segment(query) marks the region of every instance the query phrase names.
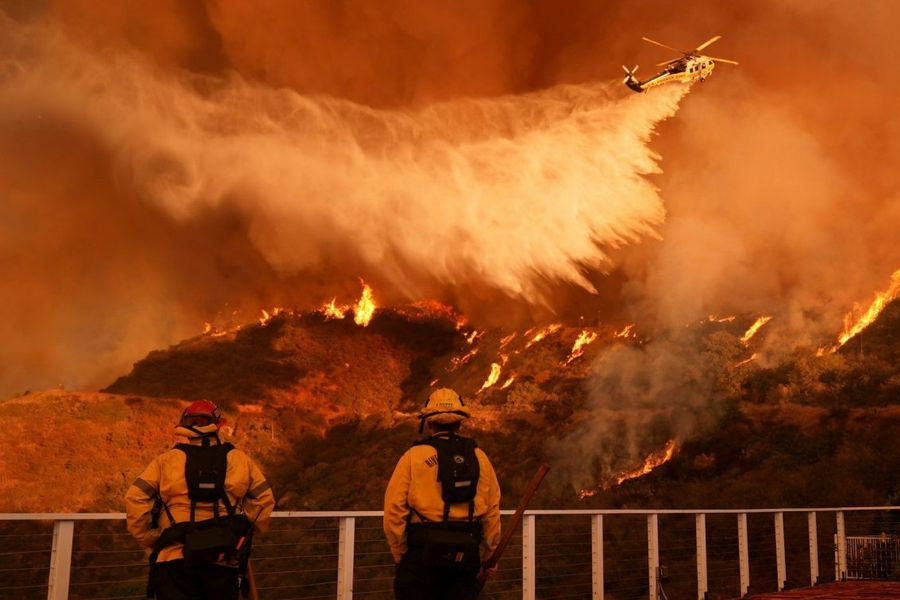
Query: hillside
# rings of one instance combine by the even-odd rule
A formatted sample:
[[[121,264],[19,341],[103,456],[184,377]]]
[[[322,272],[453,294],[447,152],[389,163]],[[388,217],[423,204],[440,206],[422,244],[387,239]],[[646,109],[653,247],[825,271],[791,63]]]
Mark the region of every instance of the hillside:
[[[817,356],[814,350],[799,350],[788,360],[765,369],[748,360],[753,346],[739,342],[753,317],[705,321],[691,327],[687,338],[647,340],[629,327],[550,327],[523,332],[473,330],[450,311],[430,306],[378,311],[367,328],[347,319],[326,319],[322,313],[282,314],[230,332],[211,332],[149,355],[101,393],[52,390],[0,401],[0,501],[0,511],[119,510],[123,492],[151,457],[171,445],[174,421],[186,401],[206,397],[222,404],[230,423],[225,434],[256,457],[272,481],[283,509],[377,509],[395,459],[416,436],[414,414],[432,386],[445,385],[459,388],[476,415],[469,427],[496,464],[508,506],[541,460],[549,460],[555,469],[536,503],[548,506],[686,506],[876,504],[900,501],[900,491],[893,476],[900,468],[894,446],[900,430],[899,305],[896,301],[865,331],[838,352]],[[703,401],[618,403],[615,388],[598,399],[596,386],[612,383],[604,369],[623,354],[661,369],[653,354],[660,343],[695,345],[699,371],[678,384],[677,393],[702,392]],[[675,445],[672,459],[647,475],[615,485],[615,481],[669,441]],[[580,356],[572,350],[578,340],[590,340]],[[587,478],[589,497],[578,499]]]

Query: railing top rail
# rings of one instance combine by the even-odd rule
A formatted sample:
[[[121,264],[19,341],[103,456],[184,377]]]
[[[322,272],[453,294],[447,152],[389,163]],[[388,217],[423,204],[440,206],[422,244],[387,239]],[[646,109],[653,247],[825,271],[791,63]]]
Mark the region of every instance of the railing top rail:
[[[729,514],[737,514],[819,512],[900,511],[900,506],[869,506],[867,507],[812,507],[790,508],[740,509],[538,509],[525,511],[527,515],[561,516],[566,515],[626,515]],[[69,520],[73,521],[106,520],[121,520],[125,518],[125,513],[114,513],[0,513],[0,521],[28,521],[41,520],[48,521]],[[382,517],[383,511],[275,511],[272,516],[278,518],[305,518]],[[503,509],[502,514],[511,515],[515,511]]]

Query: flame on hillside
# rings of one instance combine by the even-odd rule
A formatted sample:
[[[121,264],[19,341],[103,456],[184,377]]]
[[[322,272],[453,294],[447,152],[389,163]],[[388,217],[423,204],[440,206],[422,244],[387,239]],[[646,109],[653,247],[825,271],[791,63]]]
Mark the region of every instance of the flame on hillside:
[[[515,380],[517,376],[513,375],[508,378],[502,385],[500,389],[504,389],[508,388]]]
[[[560,329],[561,329],[562,325],[557,323],[545,327],[538,330],[536,334],[532,337],[526,345],[526,349],[539,342],[548,336],[551,335]]]
[[[449,370],[452,371],[465,364],[471,360],[479,351],[477,347],[464,354],[460,356],[451,358],[450,362],[451,366]]]
[[[629,324],[619,331],[614,334],[614,338],[631,338],[636,337],[636,333],[634,331],[635,324]]]
[[[639,468],[629,471],[621,473],[615,477],[615,485],[620,485],[626,481],[638,478],[643,476],[672,459],[677,448],[674,440],[669,440],[661,449],[651,453],[645,458],[642,464]],[[578,494],[579,501],[591,497],[599,493],[600,487],[581,489]],[[609,489],[610,485],[605,483],[601,489]]]
[[[875,298],[864,312],[859,305],[855,305],[853,310],[844,317],[844,329],[838,339],[838,344],[832,348],[832,353],[871,324],[883,310],[885,306],[900,295],[900,268],[892,274],[889,286],[885,291],[877,293]]]
[[[501,349],[508,345],[511,341],[517,337],[517,332],[514,331],[501,339],[500,342],[500,347]]]
[[[345,306],[338,307],[336,304],[336,297],[329,303],[322,306],[320,310],[325,315],[325,320],[338,319],[344,319],[346,311],[349,308]]]
[[[262,316],[258,319],[260,326],[264,326],[268,324],[273,318],[279,315],[284,312],[284,309],[280,307],[273,308],[271,313],[265,309],[261,309]]]
[[[729,322],[733,322],[736,318],[735,316],[731,316],[721,317],[717,315],[712,314],[707,317],[708,322],[722,323]]]
[[[567,365],[584,354],[587,346],[597,339],[597,332],[590,332],[587,330],[582,330],[575,342],[565,363]]]
[[[361,281],[363,288],[362,293],[354,309],[354,322],[358,325],[365,327],[369,324],[376,308],[371,287]]]
[[[748,364],[754,361],[758,358],[759,354],[754,352],[749,358],[745,359],[734,364],[731,368],[737,368],[744,365]]]
[[[372,289],[361,279],[359,280],[363,287],[360,297],[355,305],[338,305],[335,297],[329,302],[321,306],[317,311],[322,313],[326,321],[344,319],[348,311],[353,311],[354,315],[354,321],[356,324],[364,327],[368,325],[377,307],[375,303]],[[435,307],[430,305],[418,307],[430,310]],[[282,309],[275,309],[279,311]]]
[[[648,455],[641,466],[637,469],[620,474],[616,478],[616,484],[620,485],[625,481],[641,477],[649,473],[653,470],[669,461],[674,455],[676,448],[675,440],[669,440],[662,449]]]
[[[772,316],[761,316],[749,327],[741,338],[741,342],[746,345],[755,335],[759,330],[762,327],[772,319]]]
[[[496,384],[500,377],[501,371],[501,365],[497,363],[491,363],[491,370],[486,380],[480,388],[479,392],[489,388]]]

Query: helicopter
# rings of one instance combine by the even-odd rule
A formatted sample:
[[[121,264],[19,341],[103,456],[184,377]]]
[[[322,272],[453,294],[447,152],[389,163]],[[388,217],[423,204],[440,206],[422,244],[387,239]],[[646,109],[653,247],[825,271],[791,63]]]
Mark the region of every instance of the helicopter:
[[[690,83],[697,80],[703,81],[710,76],[717,62],[738,65],[736,61],[703,55],[699,53],[708,46],[721,39],[722,35],[716,35],[694,49],[690,51],[683,51],[643,36],[644,41],[679,53],[683,56],[655,65],[666,67],[663,71],[644,81],[640,81],[633,76],[639,66],[637,65],[630,69],[623,65],[626,76],[622,83],[636,92],[643,92],[652,87],[671,82],[677,82]]]

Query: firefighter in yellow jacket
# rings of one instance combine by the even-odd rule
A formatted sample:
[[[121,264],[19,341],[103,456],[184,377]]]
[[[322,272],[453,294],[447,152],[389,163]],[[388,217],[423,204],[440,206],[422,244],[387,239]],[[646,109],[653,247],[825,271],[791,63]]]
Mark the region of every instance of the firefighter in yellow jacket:
[[[148,597],[154,595],[161,600],[237,600],[247,562],[253,530],[266,530],[275,501],[271,488],[260,470],[246,454],[219,440],[218,431],[225,422],[216,406],[209,401],[197,401],[185,409],[175,431],[188,439],[154,459],[128,489],[125,498],[128,529],[140,544],[151,551]]]
[[[394,588],[396,600],[467,600],[477,598],[480,590],[478,579],[482,563],[497,546],[500,539],[500,489],[494,470],[487,456],[474,441],[459,435],[460,423],[470,416],[459,395],[451,389],[443,388],[431,394],[420,417],[420,432],[427,426],[430,436],[416,443],[400,458],[387,487],[384,504],[384,529],[396,566]]]

